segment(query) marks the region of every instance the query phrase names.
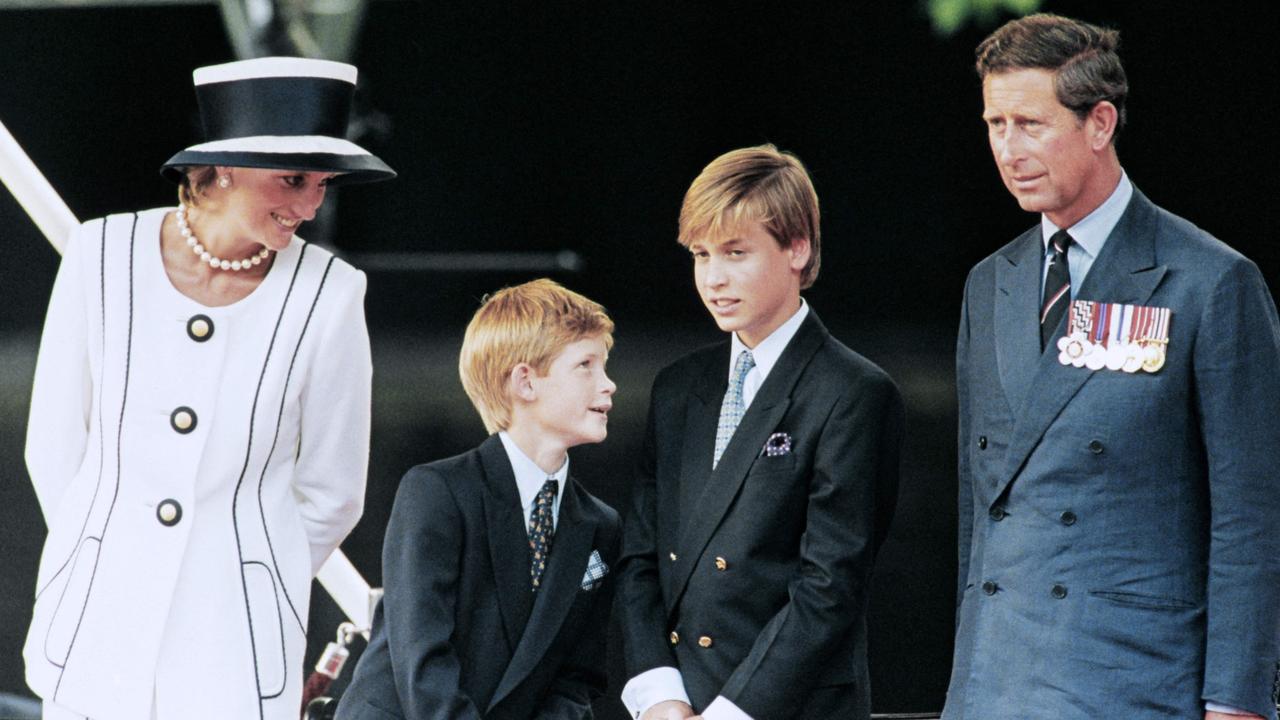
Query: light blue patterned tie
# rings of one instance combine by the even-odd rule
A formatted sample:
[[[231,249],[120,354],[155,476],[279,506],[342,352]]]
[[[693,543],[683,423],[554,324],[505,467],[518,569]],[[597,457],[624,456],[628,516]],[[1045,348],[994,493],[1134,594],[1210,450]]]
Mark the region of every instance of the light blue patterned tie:
[[[720,413],[716,436],[713,463],[713,471],[731,439],[745,412],[745,406],[743,398],[743,388],[746,375],[756,365],[749,350],[744,350],[738,355],[733,374],[725,394]]]

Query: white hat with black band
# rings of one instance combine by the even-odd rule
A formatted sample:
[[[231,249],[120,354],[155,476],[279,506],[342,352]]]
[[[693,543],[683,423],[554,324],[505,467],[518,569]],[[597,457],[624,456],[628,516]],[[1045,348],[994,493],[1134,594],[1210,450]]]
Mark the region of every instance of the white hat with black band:
[[[195,69],[193,76],[206,141],[177,153],[162,166],[161,173],[167,178],[180,183],[183,167],[211,165],[340,173],[329,184],[379,181],[393,178],[397,174],[380,159],[345,138],[358,70],[352,65],[331,61],[290,57],[269,57],[234,62]]]

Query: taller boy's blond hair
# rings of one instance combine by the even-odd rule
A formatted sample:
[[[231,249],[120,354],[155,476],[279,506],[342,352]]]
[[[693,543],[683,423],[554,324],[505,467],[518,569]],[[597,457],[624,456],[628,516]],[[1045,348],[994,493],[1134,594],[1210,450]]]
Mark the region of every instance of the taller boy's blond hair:
[[[801,274],[801,290],[810,287],[817,278],[820,266],[820,213],[817,195],[807,171],[799,159],[791,153],[779,151],[772,143],[730,151],[713,160],[695,179],[685,195],[679,218],[679,243],[687,247],[697,240],[734,231],[742,222],[759,221],[783,249],[790,247],[794,240],[808,238],[810,245],[810,258]]]
[[[607,348],[611,348],[614,325],[601,305],[548,279],[539,279],[516,286],[505,288],[485,298],[466,329],[459,360],[459,371],[464,390],[481,416],[487,431],[491,434],[509,428],[512,420],[512,400],[508,391],[509,374],[521,362],[530,365],[538,375],[545,375],[556,356],[568,345],[583,339],[602,337]]]

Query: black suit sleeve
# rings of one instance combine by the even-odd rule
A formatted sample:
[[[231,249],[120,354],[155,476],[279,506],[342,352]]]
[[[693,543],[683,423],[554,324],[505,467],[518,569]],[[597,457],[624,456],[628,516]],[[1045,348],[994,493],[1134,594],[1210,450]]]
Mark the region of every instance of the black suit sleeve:
[[[656,481],[657,451],[655,422],[660,410],[660,377],[654,384],[640,459],[634,481],[632,504],[627,514],[623,532],[622,555],[619,561],[619,614],[623,636],[626,677],[630,679],[657,667],[679,667],[666,636],[667,615],[661,590],[658,563],[658,517]]]
[[[606,648],[609,620],[615,589],[616,567],[619,549],[620,523],[616,513],[610,512],[598,537],[602,540],[597,548],[611,570],[599,588],[593,592],[592,604],[578,641],[565,659],[549,692],[535,716],[539,720],[586,720],[593,717],[591,702],[602,695],[607,685],[606,664]]]
[[[396,691],[407,720],[480,720],[481,714],[460,687],[460,662],[450,642],[455,617],[462,552],[463,525],[460,510],[444,481],[429,470],[416,468],[408,472],[399,487],[387,529],[383,552],[383,612]]]
[[[898,390],[886,376],[878,375],[851,382],[852,387],[837,401],[820,434],[809,481],[806,527],[800,548],[799,567],[789,582],[789,599],[758,635],[749,654],[737,667],[719,693],[754,718],[789,717],[805,700],[815,678],[820,677],[833,652],[864,617],[879,528],[888,518],[876,508],[878,503],[893,503],[898,477],[904,410]]]

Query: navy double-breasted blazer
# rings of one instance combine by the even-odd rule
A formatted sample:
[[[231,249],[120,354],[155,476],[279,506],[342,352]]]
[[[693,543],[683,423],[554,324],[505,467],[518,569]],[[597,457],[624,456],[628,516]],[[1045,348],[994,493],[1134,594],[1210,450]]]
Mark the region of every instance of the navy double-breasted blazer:
[[[688,355],[662,371],[654,382],[645,442],[620,560],[619,605],[628,678],[664,665],[678,668],[695,710],[701,711],[720,694],[757,720],[794,717],[865,718],[870,715],[865,616],[873,558],[885,534],[896,500],[904,407],[895,384],[881,369],[835,340],[811,310],[761,386],[714,470],[712,462],[717,423],[728,380],[730,345],[725,341]],[[765,453],[766,442],[780,443],[785,435],[790,451]]]

